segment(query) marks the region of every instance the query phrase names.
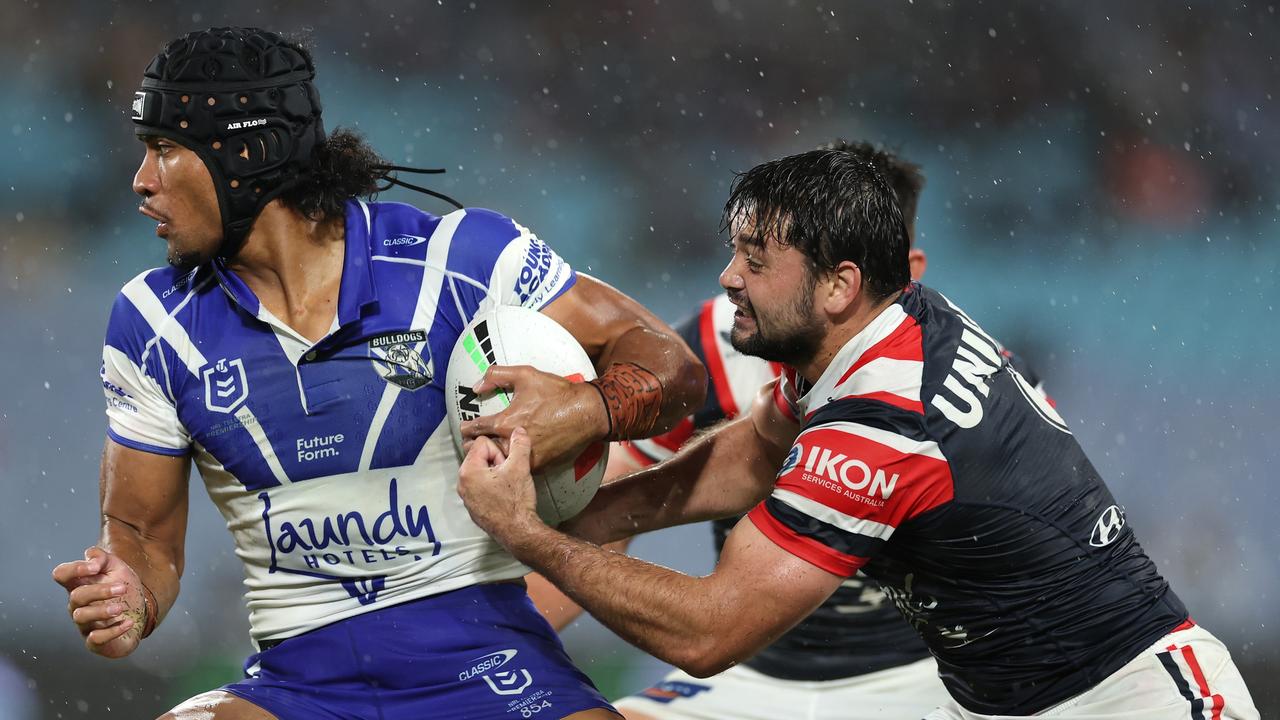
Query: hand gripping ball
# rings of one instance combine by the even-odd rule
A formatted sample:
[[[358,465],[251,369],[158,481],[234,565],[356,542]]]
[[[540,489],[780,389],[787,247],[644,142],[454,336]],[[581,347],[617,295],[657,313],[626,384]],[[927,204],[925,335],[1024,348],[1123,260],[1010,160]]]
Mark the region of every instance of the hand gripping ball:
[[[495,309],[477,314],[462,332],[449,358],[445,390],[448,417],[456,448],[462,453],[461,422],[500,412],[511,403],[511,395],[501,390],[479,396],[471,390],[491,365],[527,365],[583,383],[596,377],[595,369],[585,351],[565,328],[541,312],[517,306],[500,306]],[[542,470],[534,475],[538,514],[547,524],[556,525],[584,509],[599,488],[607,462],[607,443],[593,443],[571,461]]]

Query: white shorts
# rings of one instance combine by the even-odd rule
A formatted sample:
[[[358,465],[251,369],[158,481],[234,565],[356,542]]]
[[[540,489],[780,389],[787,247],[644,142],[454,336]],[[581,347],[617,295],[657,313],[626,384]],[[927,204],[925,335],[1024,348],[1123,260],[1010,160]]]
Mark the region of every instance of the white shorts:
[[[648,718],[654,720],[726,720],[777,720],[781,718],[811,720],[876,720],[902,718],[917,720],[949,698],[937,674],[936,664],[931,657],[906,665],[844,679],[825,681],[797,681],[774,678],[743,666],[736,666],[710,678],[699,679],[678,670],[667,675],[661,683],[641,693],[615,701],[614,706],[628,718]]]
[[[985,715],[967,711],[953,701],[949,701],[927,716],[925,720],[1008,720],[1026,717],[1048,717],[1082,720],[1255,720],[1260,717],[1247,688],[1226,647],[1213,635],[1199,626],[1191,626],[1171,633],[1089,690],[1033,716]]]

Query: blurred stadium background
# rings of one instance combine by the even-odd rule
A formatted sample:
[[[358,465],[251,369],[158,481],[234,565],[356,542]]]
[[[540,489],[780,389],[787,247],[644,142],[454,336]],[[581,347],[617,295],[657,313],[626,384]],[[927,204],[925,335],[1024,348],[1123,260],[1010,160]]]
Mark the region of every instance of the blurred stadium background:
[[[917,240],[931,257],[927,280],[1041,369],[1064,414],[1123,504],[1143,543],[1198,619],[1229,643],[1266,718],[1280,716],[1280,524],[1275,523],[1279,377],[1276,299],[1280,79],[1276,9],[1270,4],[1200,0],[1182,3],[652,0],[601,3],[391,2],[204,3],[6,0],[0,7],[0,168],[0,305],[2,309],[0,441],[0,718],[152,717],[182,698],[232,679],[250,650],[238,568],[228,534],[200,487],[194,488],[182,597],[161,630],[127,661],[108,662],[85,653],[48,571],[95,541],[96,475],[104,421],[97,371],[106,311],[119,286],[164,255],[128,186],[140,155],[126,112],[143,67],[167,38],[208,25],[251,24],[313,36],[328,126],[357,127],[392,161],[450,168],[434,186],[474,206],[497,208],[531,227],[579,268],[609,280],[673,321],[713,291],[726,254],[716,226],[732,172],[839,137],[885,142],[927,169]],[[663,668],[585,619],[565,633],[571,652],[610,696],[644,688]],[[696,526],[641,539],[638,554],[691,572],[709,569],[712,558],[707,530]],[[440,210],[426,197],[396,191],[385,197]]]

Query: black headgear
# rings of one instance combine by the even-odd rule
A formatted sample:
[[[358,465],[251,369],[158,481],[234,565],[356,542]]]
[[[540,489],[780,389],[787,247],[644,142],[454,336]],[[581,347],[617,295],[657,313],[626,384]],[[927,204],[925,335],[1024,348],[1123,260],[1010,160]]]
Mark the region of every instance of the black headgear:
[[[263,206],[298,182],[301,173],[310,165],[313,149],[325,141],[319,96],[313,84],[314,67],[309,56],[273,33],[255,28],[226,27],[197,31],[172,41],[150,62],[131,108],[137,134],[167,137],[196,152],[208,167],[217,192],[224,234],[220,255],[231,256],[238,251]]]

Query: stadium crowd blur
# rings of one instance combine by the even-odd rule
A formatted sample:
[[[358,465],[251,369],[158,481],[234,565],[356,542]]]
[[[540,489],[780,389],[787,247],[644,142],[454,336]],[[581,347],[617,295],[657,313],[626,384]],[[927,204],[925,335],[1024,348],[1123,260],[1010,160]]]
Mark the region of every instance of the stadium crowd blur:
[[[163,259],[163,248],[128,187],[141,152],[126,113],[144,65],[167,38],[209,25],[248,24],[312,36],[327,125],[357,127],[393,162],[449,168],[432,186],[471,205],[498,208],[534,230],[577,267],[610,281],[672,320],[713,291],[726,254],[717,227],[732,172],[839,137],[885,142],[927,170],[917,235],[931,262],[926,282],[958,301],[988,330],[1039,367],[1063,413],[1125,508],[1149,552],[1197,618],[1229,644],[1265,717],[1280,712],[1280,587],[1277,446],[1268,436],[1280,424],[1277,289],[1280,142],[1278,22],[1274,5],[1196,0],[1190,3],[792,2],[714,0],[593,3],[399,2],[269,3],[227,0],[213,13],[182,2],[12,1],[0,5],[1,227],[0,543],[7,582],[0,584],[0,718],[136,717],[234,677],[249,647],[238,565],[220,520],[199,486],[193,489],[184,592],[163,627],[128,661],[109,662],[85,653],[48,571],[95,541],[96,473],[104,420],[97,370],[107,309],[120,284]],[[611,697],[657,679],[659,666],[583,619],[566,636],[571,652]],[[691,571],[710,569],[710,534],[687,528],[637,542],[638,554]],[[443,212],[446,207],[399,189],[381,196]]]

